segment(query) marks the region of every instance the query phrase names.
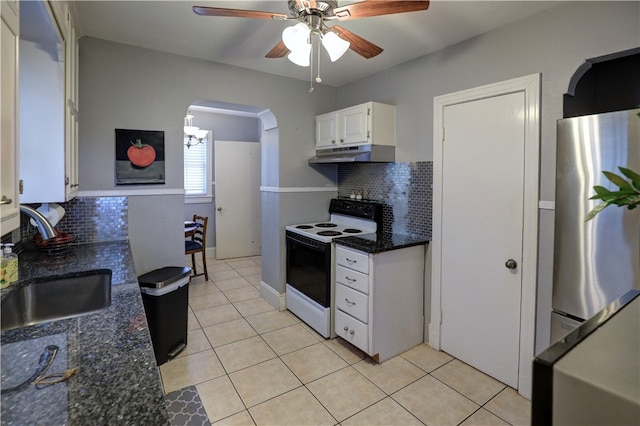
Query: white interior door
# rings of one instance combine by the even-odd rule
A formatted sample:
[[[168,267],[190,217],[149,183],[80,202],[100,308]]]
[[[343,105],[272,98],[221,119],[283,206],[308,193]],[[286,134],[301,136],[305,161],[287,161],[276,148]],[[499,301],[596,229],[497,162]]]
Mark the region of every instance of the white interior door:
[[[221,141],[215,140],[215,160],[216,258],[221,259],[259,255],[261,251],[261,203],[260,186],[261,172],[260,143],[254,142],[228,141]]]
[[[524,92],[519,92],[446,106],[443,113],[444,137],[442,144],[442,206],[441,307],[442,311],[441,346],[443,350],[514,388],[518,387],[518,380],[522,276],[521,272],[523,232],[525,103]]]

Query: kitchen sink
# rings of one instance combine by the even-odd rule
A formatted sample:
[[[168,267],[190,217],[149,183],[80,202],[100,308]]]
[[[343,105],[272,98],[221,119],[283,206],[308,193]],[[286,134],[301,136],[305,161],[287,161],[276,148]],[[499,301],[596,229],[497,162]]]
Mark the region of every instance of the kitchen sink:
[[[112,271],[107,269],[101,269],[34,279],[25,284],[21,284],[2,300],[0,309],[1,323],[1,330],[6,330],[57,320],[74,317],[98,311],[111,306],[111,281]]]

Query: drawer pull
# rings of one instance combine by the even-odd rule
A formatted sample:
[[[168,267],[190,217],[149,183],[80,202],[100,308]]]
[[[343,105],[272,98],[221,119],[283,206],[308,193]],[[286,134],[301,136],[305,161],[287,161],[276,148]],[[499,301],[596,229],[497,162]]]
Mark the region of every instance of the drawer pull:
[[[344,326],[344,331],[348,331],[348,327],[346,326]]]
[[[353,264],[357,263],[357,260],[352,260],[348,258],[346,258],[346,260],[349,264],[353,265]]]
[[[354,330],[352,329],[348,332],[352,335],[354,335]]]
[[[347,276],[345,276],[345,279],[351,283],[353,283],[357,281],[357,279],[354,279]]]
[[[356,302],[353,302],[349,301],[346,297],[345,300],[349,306],[355,306],[356,304]]]

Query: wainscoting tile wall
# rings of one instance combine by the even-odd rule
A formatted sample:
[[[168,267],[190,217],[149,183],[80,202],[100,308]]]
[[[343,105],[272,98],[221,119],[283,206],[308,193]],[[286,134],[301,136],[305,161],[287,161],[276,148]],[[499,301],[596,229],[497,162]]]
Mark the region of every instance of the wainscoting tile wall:
[[[338,197],[348,197],[352,194],[361,194],[363,198],[383,202],[383,231],[431,238],[432,214],[432,198],[433,162],[387,163],[364,163],[342,164],[338,165]]]

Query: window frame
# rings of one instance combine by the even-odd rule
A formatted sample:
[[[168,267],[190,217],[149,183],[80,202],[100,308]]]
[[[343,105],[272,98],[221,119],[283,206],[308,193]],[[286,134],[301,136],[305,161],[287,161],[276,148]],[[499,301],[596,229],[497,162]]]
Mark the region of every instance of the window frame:
[[[192,195],[187,195],[185,187],[184,204],[196,204],[209,203],[213,202],[213,144],[212,131],[209,129],[207,135],[201,145],[204,145],[205,151],[205,174],[206,192]],[[186,158],[183,154],[183,187],[186,186],[186,177],[187,169]],[[183,153],[188,149],[192,149],[195,147],[187,148],[186,145],[188,139],[187,135],[183,135]]]

